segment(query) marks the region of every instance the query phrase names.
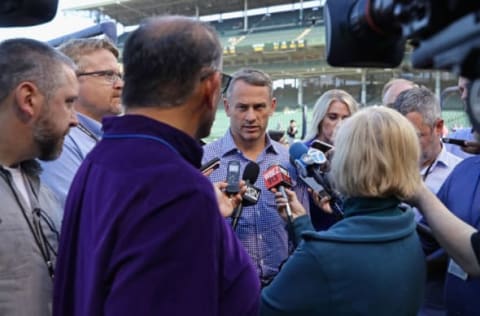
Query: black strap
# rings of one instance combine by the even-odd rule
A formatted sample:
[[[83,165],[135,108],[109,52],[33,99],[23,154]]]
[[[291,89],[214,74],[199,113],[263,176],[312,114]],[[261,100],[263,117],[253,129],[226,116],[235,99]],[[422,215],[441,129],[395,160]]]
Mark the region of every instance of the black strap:
[[[78,123],[77,128],[89,137],[93,139],[95,142],[99,142],[99,138],[91,131],[85,126],[81,123]]]
[[[480,264],[480,234],[477,230],[477,232],[473,234],[472,233],[471,240],[472,247],[477,258],[478,263]]]
[[[13,185],[12,181],[12,177],[10,172],[1,167],[0,166],[0,170],[5,176],[6,181],[11,190],[25,220],[31,232],[43,258],[50,276],[53,280],[54,274],[54,268],[52,258],[50,253],[51,249],[51,245],[48,243],[41,227],[41,223],[36,223],[35,219],[33,224],[29,219],[26,211]],[[38,214],[35,214],[37,208],[35,208],[32,214],[34,217]],[[56,255],[55,251],[52,252]],[[50,223],[47,224],[50,225]],[[41,246],[44,245],[44,247]]]

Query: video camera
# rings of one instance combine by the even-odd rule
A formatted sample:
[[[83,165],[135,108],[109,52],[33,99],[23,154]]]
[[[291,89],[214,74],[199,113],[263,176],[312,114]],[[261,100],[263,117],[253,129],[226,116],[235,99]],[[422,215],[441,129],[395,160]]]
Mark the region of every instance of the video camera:
[[[352,67],[375,67],[388,68],[397,67],[403,58],[407,41],[412,47],[411,60],[413,68],[446,70],[470,79],[471,83],[467,104],[467,113],[476,131],[480,131],[480,1],[444,0],[327,0],[324,10],[326,31],[326,49],[327,61],[331,66]]]
[[[58,0],[3,0],[0,4],[0,27],[23,26],[31,26],[47,22],[52,20],[56,13],[58,5]]]

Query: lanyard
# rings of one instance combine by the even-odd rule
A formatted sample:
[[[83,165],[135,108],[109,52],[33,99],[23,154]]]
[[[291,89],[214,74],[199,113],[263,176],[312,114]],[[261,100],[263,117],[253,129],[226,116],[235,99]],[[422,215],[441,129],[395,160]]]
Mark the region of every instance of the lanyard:
[[[100,141],[99,140],[99,138],[91,131],[85,126],[81,123],[78,123],[77,127],[85,134],[89,137],[93,139],[96,142]]]
[[[33,208],[31,221],[29,215],[23,205],[13,183],[12,177],[10,172],[0,167],[0,170],[4,175],[13,195],[29,228],[44,260],[49,274],[52,279],[54,278],[54,264],[53,259],[57,254],[56,250],[49,242],[43,230],[42,221],[43,221],[55,235],[58,243],[59,237],[59,233],[56,229],[55,225],[52,220],[38,205],[38,201],[37,196],[29,179],[27,181],[28,185],[26,185],[28,191],[29,198]],[[32,194],[34,197],[32,200]]]
[[[427,168],[423,176],[423,181],[425,182],[427,178],[431,171],[432,166],[435,164],[436,160],[433,160],[433,161]]]

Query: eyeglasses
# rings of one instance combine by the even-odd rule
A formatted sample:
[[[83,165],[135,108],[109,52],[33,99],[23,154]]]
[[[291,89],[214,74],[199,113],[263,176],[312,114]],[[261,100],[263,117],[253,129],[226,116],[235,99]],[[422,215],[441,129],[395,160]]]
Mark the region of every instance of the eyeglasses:
[[[210,70],[209,72],[202,76],[200,80],[203,80],[210,76],[216,72],[220,72],[221,76],[221,94],[225,94],[227,90],[232,79],[232,77],[231,76],[220,71],[215,69],[212,70],[214,71]]]
[[[110,70],[104,70],[100,71],[86,72],[81,72],[77,73],[77,77],[85,76],[89,76],[102,77],[108,82],[112,84],[118,81],[119,80],[123,80],[123,75],[120,73]]]
[[[221,93],[224,94],[225,94],[229,86],[232,79],[233,78],[229,75],[224,73],[221,73]]]

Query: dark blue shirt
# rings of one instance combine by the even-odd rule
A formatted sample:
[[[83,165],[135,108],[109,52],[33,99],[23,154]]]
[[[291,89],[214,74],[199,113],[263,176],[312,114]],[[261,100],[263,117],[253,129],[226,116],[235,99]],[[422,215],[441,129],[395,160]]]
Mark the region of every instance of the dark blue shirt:
[[[449,210],[462,220],[478,229],[480,228],[480,156],[475,156],[464,160],[457,166],[446,180],[438,193],[439,198]],[[452,263],[450,263],[445,286],[445,300],[447,309],[450,315],[478,315],[480,312],[480,278],[468,276],[463,280],[462,273],[452,267]]]
[[[259,283],[251,261],[231,229],[221,217],[212,185],[198,170],[201,160],[202,150],[195,140],[178,130],[154,120],[141,116],[129,115],[104,119],[104,137],[87,157],[75,177],[67,200],[55,280],[54,316],[135,315],[255,315],[258,308]]]

